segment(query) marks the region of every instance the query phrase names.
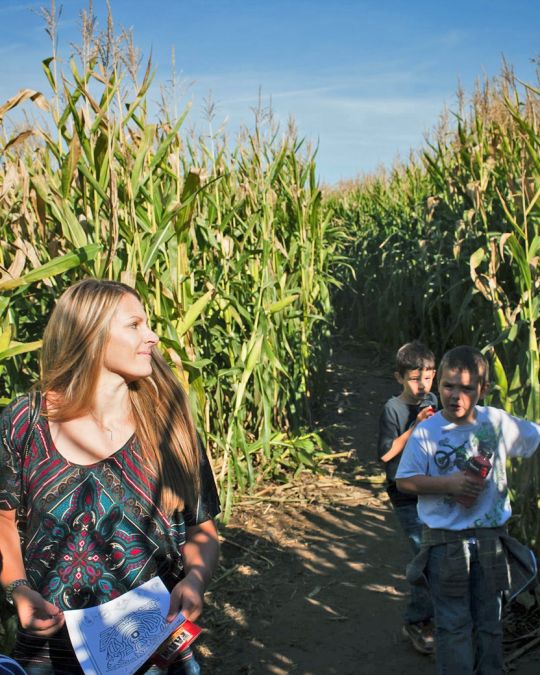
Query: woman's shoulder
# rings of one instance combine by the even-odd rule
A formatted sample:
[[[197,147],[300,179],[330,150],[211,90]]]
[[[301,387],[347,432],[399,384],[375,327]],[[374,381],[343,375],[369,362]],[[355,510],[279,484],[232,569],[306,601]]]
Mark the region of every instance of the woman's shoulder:
[[[5,419],[13,420],[18,417],[25,414],[28,410],[29,406],[29,394],[23,394],[17,396],[13,399],[10,402],[2,411],[2,417]]]
[[[35,398],[28,394],[16,396],[2,411],[1,417],[3,426],[11,429],[15,436],[20,436],[26,429],[30,423],[30,419],[32,414],[32,405],[37,405]]]

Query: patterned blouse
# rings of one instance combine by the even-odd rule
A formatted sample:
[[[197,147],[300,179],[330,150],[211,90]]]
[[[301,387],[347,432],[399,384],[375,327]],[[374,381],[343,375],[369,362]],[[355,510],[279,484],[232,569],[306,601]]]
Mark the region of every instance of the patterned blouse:
[[[208,520],[219,513],[219,502],[213,477],[204,451],[201,460],[201,493],[196,510],[186,508],[169,518],[158,505],[158,476],[154,469],[144,463],[138,439],[134,435],[111,456],[94,464],[82,466],[69,462],[57,451],[52,440],[47,419],[40,415],[25,455],[21,459],[22,447],[29,424],[28,396],[23,396],[14,400],[3,412],[0,422],[0,510],[19,509],[25,515],[24,558],[27,576],[32,586],[48,600],[63,610],[92,606],[106,602],[159,574],[169,590],[183,577],[182,549],[186,541],[186,528]]]

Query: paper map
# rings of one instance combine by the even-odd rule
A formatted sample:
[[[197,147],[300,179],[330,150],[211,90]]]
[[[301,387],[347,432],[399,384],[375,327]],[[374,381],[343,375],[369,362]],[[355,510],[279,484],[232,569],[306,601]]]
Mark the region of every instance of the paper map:
[[[138,587],[107,603],[86,609],[64,611],[65,618],[71,641],[77,657],[86,675],[131,675],[152,655],[165,639],[186,620],[180,613],[170,624],[165,621],[168,610],[170,595],[160,578],[156,577]]]

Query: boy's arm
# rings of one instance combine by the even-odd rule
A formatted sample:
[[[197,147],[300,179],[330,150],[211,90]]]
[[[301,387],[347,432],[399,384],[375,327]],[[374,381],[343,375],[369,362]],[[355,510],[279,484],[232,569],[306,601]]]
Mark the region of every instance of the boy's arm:
[[[385,463],[389,461],[401,453],[414,429],[414,425],[409,428],[409,429],[399,436],[395,438],[392,444],[387,452],[380,457],[381,461]]]
[[[401,453],[414,430],[417,425],[432,415],[433,413],[432,408],[423,408],[419,412],[415,421],[405,432],[395,438],[389,448],[384,454],[380,455],[380,460],[385,463],[389,461]]]
[[[437,495],[451,495],[455,497],[471,497],[476,498],[485,487],[482,483],[472,478],[465,473],[460,471],[446,476],[439,476],[417,475],[396,479],[397,488],[401,492],[414,494]]]
[[[463,471],[456,471],[452,473],[443,475],[431,475],[430,468],[430,459],[428,450],[430,443],[425,426],[420,426],[412,435],[404,450],[396,476],[396,487],[401,492],[422,495],[450,495],[456,497],[464,496],[476,498],[485,486],[482,482],[476,480]]]
[[[498,412],[501,418],[502,437],[507,448],[509,457],[531,457],[538,450],[540,442],[540,425],[534,422],[516,417],[499,410]]]

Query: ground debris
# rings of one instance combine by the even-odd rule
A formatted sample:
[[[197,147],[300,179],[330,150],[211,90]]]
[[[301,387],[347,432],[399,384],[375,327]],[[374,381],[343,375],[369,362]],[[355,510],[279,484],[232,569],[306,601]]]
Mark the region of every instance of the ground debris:
[[[535,592],[528,592],[527,602],[514,601],[505,611],[503,615],[505,666],[507,672],[516,670],[520,659],[540,645],[540,607]]]

